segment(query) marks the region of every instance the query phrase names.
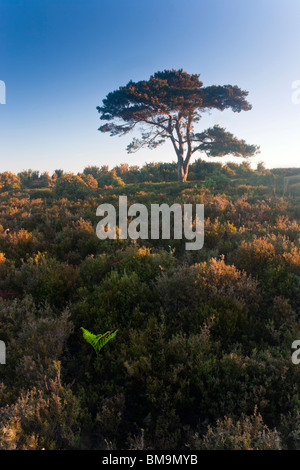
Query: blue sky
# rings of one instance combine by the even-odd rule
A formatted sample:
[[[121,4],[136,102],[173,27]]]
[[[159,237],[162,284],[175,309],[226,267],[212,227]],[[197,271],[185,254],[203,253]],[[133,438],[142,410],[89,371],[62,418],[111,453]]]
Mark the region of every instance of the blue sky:
[[[57,168],[77,172],[89,165],[114,165],[123,162],[141,166],[144,162],[175,160],[170,143],[152,151],[144,150],[132,155],[125,153],[130,137],[110,137],[97,131],[99,118],[96,107],[108,93],[133,80],[147,79],[158,70],[181,68],[190,73],[199,73],[205,86],[213,84],[235,84],[249,91],[249,100],[254,107],[251,111],[238,114],[215,112],[200,121],[203,128],[218,123],[241,138],[261,146],[261,154],[253,160],[253,166],[262,159],[268,167],[300,166],[300,106],[292,103],[292,83],[300,78],[300,0],[147,0],[0,0],[0,79],[6,83],[6,105],[0,105],[0,171],[8,170],[18,172],[29,168],[52,172]]]

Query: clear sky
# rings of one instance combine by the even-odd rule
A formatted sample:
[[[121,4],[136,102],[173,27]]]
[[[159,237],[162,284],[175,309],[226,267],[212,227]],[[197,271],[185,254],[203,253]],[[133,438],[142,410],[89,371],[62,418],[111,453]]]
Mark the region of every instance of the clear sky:
[[[100,121],[96,107],[108,93],[133,80],[147,79],[158,70],[181,68],[190,73],[200,73],[204,86],[215,84],[234,84],[249,91],[249,100],[254,107],[251,111],[238,114],[215,112],[200,122],[203,127],[218,123],[249,143],[261,145],[261,154],[252,161],[264,161],[267,167],[300,166],[300,106],[292,103],[292,83],[300,78],[300,0],[64,0],[0,0],[0,79],[6,83],[6,104],[0,104],[0,171],[8,170],[18,172],[28,168],[52,172],[57,168],[77,172],[89,165],[115,165],[122,162],[140,165],[153,161],[173,161],[175,156],[169,143],[153,151],[144,150],[130,156],[125,151],[131,137],[110,137],[97,131]]]

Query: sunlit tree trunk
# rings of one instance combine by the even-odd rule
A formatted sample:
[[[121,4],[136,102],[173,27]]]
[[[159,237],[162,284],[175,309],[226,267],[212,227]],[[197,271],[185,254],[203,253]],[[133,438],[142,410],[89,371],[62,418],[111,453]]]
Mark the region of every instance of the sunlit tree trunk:
[[[180,118],[177,122],[175,127],[176,129],[178,140],[178,148],[177,152],[178,162],[178,181],[182,182],[186,182],[187,180],[189,166],[192,153],[191,141],[190,136],[191,124],[192,120],[190,115],[187,127],[186,134],[183,139],[182,133],[180,127]],[[187,151],[185,146],[187,143]],[[183,141],[185,137],[185,142]]]
[[[185,182],[187,181],[188,171],[188,165],[186,168],[182,158],[182,161],[178,161],[178,181],[181,182]]]

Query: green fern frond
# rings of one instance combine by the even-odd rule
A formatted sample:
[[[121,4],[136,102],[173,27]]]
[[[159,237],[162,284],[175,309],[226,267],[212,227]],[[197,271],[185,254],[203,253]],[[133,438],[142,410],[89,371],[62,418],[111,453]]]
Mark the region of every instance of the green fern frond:
[[[103,348],[104,345],[114,337],[115,337],[118,331],[118,330],[113,331],[109,331],[102,335],[101,334],[97,335],[95,335],[84,328],[82,326],[81,329],[83,332],[83,337],[94,349],[98,356],[99,351]]]

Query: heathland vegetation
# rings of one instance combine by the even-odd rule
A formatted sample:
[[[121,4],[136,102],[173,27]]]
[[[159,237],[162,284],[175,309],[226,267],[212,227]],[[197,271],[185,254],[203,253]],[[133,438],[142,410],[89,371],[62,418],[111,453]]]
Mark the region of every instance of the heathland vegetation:
[[[0,174],[0,339],[6,343],[7,364],[0,366],[0,449],[300,449],[299,366],[291,362],[293,340],[299,339],[300,271],[300,169],[266,170],[261,163],[254,171],[247,162],[221,164],[197,160],[189,165],[189,182],[177,182],[178,163],[148,164],[141,168],[121,165],[112,169],[89,167],[79,174],[66,173],[59,169],[52,175],[29,170],[16,175],[8,172]],[[102,203],[117,204],[119,195],[126,195],[130,204],[178,203],[205,204],[205,238],[203,250],[185,251],[185,240],[99,240],[96,235],[96,208]],[[96,335],[118,330],[116,335],[97,354],[83,337],[81,327]]]

